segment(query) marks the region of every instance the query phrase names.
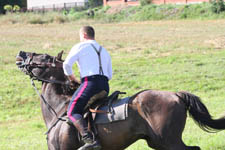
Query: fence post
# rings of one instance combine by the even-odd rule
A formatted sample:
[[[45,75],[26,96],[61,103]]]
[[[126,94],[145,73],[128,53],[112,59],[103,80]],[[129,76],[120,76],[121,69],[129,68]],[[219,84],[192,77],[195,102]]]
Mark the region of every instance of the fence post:
[[[64,3],[64,10],[66,10],[66,3]]]
[[[44,15],[45,11],[45,8],[43,4],[42,8],[42,12]]]

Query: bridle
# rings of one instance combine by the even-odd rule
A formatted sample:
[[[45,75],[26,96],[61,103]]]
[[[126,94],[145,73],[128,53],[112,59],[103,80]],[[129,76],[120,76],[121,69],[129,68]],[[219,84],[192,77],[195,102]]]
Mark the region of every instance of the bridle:
[[[58,58],[54,57],[53,58],[52,62],[36,63],[33,62],[33,57],[37,54],[35,53],[28,53],[27,58],[21,65],[18,66],[21,68],[25,68],[25,70],[26,74],[30,76],[32,86],[33,86],[36,92],[39,96],[42,101],[43,99],[43,101],[47,107],[49,111],[53,114],[54,114],[57,119],[57,121],[50,127],[46,133],[47,135],[51,130],[55,125],[56,125],[58,121],[67,121],[61,117],[63,116],[58,116],[58,115],[52,106],[48,103],[44,97],[38,90],[34,82],[34,80],[36,80],[48,83],[59,84],[64,85],[71,86],[70,82],[65,82],[57,80],[48,79],[44,79],[43,76],[48,72],[44,71],[40,76],[37,76],[32,73],[32,69],[35,68],[42,68],[45,70],[53,68],[62,68],[62,61],[56,59]],[[67,104],[66,102],[65,105]]]
[[[56,59],[58,58],[54,57],[53,56],[52,62],[43,62],[39,63],[33,62],[33,57],[37,54],[35,53],[29,53],[29,55],[27,57],[26,61],[22,64],[20,66],[21,68],[25,68],[26,70],[26,74],[28,74],[32,80],[36,80],[44,82],[57,84],[68,85],[68,86],[71,85],[67,82],[59,81],[60,80],[45,79],[43,78],[44,76],[47,72],[48,71],[43,71],[43,73],[39,76],[34,75],[31,69],[34,68],[43,68],[45,70],[53,68],[62,68],[63,63],[62,62],[62,61]]]

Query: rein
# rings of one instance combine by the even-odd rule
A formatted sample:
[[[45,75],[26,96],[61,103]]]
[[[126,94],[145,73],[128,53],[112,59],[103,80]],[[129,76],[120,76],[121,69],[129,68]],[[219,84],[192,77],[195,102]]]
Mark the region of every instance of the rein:
[[[65,119],[63,119],[64,114],[62,114],[59,118],[58,115],[55,110],[46,100],[42,94],[41,95],[37,88],[34,82],[34,80],[35,79],[31,78],[31,84],[34,88],[36,92],[39,96],[41,100],[45,103],[45,106],[46,104],[48,109],[54,116],[55,114],[56,119],[54,119],[55,121],[50,127],[48,130],[45,134],[46,135],[48,135],[53,127],[60,121],[68,121]],[[62,110],[64,108],[63,106]],[[66,103],[65,104],[66,106]]]
[[[34,82],[34,79],[31,78],[31,84],[34,88],[37,94],[39,95],[40,99],[44,100],[43,101],[47,106],[49,110],[53,110],[50,112],[54,112],[53,113],[58,119],[58,116],[56,112],[52,107],[45,99],[43,95],[41,94],[40,93],[37,88]]]
[[[48,103],[44,97],[38,90],[34,82],[34,80],[36,80],[40,81],[54,84],[58,84],[70,86],[71,84],[69,82],[65,82],[57,80],[52,80],[41,78],[46,74],[45,70],[42,75],[40,75],[41,77],[36,76],[30,71],[30,67],[35,67],[47,69],[48,68],[59,68],[63,66],[61,65],[57,65],[55,64],[56,60],[55,56],[52,63],[48,62],[49,63],[33,63],[32,60],[35,53],[31,53],[31,54],[26,62],[22,65],[21,66],[25,68],[26,68],[27,72],[26,73],[30,76],[31,82],[31,84],[34,88],[39,97],[44,103],[47,107],[50,112],[54,115],[56,119],[53,119],[54,122],[45,134],[48,135],[48,134],[55,125],[60,121],[67,121],[67,120],[62,118],[64,114],[63,114],[59,117],[57,113],[53,107]],[[65,108],[63,107],[60,111]],[[66,106],[66,103],[65,104]]]

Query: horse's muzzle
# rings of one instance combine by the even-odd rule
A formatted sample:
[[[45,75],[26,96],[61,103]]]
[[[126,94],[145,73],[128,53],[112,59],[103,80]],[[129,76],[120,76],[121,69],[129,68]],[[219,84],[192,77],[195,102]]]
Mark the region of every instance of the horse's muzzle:
[[[16,65],[20,68],[22,68],[24,63],[25,63],[26,59],[27,59],[27,55],[26,52],[22,51],[20,51],[18,55],[16,57]]]

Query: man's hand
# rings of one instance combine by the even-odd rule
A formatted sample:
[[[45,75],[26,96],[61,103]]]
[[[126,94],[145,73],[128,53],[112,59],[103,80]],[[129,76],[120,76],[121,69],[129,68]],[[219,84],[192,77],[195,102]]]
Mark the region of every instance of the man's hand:
[[[73,75],[66,76],[68,77],[70,82],[76,82],[78,84],[82,83],[72,74]]]
[[[70,84],[70,88],[76,90],[79,86],[80,84],[75,81],[71,81]]]
[[[67,76],[69,80],[69,83],[70,89],[76,90],[79,86],[80,85],[80,81],[72,74],[72,75]]]

